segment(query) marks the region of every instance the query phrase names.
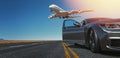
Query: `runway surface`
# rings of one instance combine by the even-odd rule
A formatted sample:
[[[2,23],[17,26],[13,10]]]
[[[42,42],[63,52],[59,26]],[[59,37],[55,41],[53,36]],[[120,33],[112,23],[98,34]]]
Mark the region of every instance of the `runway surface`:
[[[93,53],[88,49],[83,46],[85,45],[76,45],[78,46],[72,45],[74,44],[70,42],[54,41],[46,41],[44,42],[40,41],[42,42],[27,43],[10,44],[0,45],[0,58],[120,58],[120,53],[118,52],[107,52],[97,53]]]

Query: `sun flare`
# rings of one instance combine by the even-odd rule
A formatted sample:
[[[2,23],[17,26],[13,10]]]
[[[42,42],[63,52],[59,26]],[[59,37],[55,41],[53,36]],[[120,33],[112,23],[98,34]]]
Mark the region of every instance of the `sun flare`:
[[[73,9],[82,9],[80,10],[84,9],[82,10],[87,9],[91,9],[95,11],[87,16],[92,17],[105,17],[116,18],[120,18],[120,0],[65,0],[66,4]]]

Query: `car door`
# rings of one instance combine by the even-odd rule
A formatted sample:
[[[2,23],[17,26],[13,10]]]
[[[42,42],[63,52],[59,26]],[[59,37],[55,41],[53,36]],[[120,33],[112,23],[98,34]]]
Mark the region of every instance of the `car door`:
[[[64,20],[63,25],[63,40],[80,40],[84,39],[84,28],[85,27],[81,26],[81,24],[74,20]],[[77,23],[77,24],[76,25],[76,23]]]

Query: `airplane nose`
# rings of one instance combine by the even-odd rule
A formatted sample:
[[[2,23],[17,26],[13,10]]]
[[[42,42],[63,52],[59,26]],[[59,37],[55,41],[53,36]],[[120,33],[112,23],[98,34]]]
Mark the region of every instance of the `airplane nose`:
[[[50,4],[49,8],[53,7],[51,6]]]

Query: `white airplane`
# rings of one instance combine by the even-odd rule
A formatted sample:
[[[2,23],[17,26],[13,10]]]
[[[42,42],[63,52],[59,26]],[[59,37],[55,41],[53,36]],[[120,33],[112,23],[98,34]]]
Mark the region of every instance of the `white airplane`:
[[[65,19],[66,18],[76,18],[81,16],[73,16],[73,14],[79,14],[87,12],[92,12],[94,10],[76,10],[66,11],[61,8],[58,6],[54,4],[53,4],[49,6],[50,10],[55,12],[55,14],[51,14],[48,18],[52,19],[53,18],[57,18],[57,17]]]

